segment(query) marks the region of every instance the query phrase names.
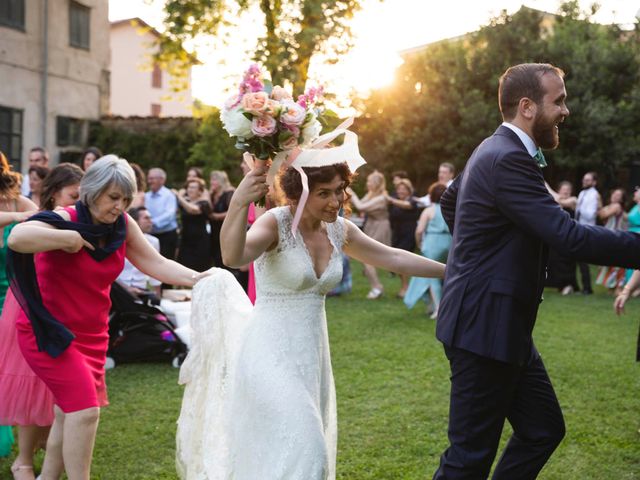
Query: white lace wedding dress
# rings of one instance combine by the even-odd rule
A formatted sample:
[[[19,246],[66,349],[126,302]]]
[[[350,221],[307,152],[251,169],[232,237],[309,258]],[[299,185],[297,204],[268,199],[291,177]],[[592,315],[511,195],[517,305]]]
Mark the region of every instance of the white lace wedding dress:
[[[212,276],[198,283],[194,291],[192,322],[193,346],[180,372],[180,382],[186,385],[177,433],[177,467],[180,478],[190,480],[323,480],[335,478],[337,427],[335,391],[330,358],[325,311],[325,295],[340,281],[342,274],[342,249],[345,227],[341,218],[325,227],[333,250],[328,266],[318,279],[310,256],[300,232],[294,237],[291,231],[292,214],[287,206],[268,211],[277,218],[279,242],[276,248],[260,256],[255,262],[257,300],[254,308],[229,272],[220,269]]]

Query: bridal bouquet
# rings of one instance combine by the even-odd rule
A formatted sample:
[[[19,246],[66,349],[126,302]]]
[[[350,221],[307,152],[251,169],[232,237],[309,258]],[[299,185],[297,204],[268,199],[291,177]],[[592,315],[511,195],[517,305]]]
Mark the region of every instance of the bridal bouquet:
[[[236,138],[236,147],[251,154],[256,158],[263,161],[274,160],[277,156],[281,157],[297,147],[305,147],[318,137],[322,129],[322,125],[319,120],[323,88],[311,88],[294,100],[292,94],[280,86],[273,86],[267,81],[263,81],[261,71],[257,65],[253,63],[245,73],[237,94],[228,99],[221,112],[221,120],[225,129],[231,136]]]

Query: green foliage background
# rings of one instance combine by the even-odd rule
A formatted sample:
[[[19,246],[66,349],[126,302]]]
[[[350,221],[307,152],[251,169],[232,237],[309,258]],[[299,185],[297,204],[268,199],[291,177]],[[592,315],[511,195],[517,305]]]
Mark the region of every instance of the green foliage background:
[[[461,169],[474,148],[498,126],[501,120],[497,104],[498,78],[509,66],[524,62],[549,62],[565,70],[570,115],[561,127],[561,146],[548,154],[549,165],[544,175],[552,184],[563,178],[578,182],[584,171],[597,170],[601,175],[600,187],[640,184],[640,74],[640,27],[623,32],[618,26],[596,24],[591,20],[598,7],[585,12],[580,11],[577,0],[562,3],[555,16],[524,7],[513,15],[503,12],[478,31],[458,38],[434,43],[419,51],[405,54],[405,62],[398,70],[393,84],[373,92],[366,98],[354,98],[354,104],[360,115],[353,126],[360,136],[360,147],[370,166],[388,173],[397,169],[407,170],[421,193],[435,179],[438,165],[446,160]],[[146,167],[161,166],[168,171],[170,183],[177,184],[183,180],[188,165],[227,170],[234,182],[239,179],[240,153],[222,127],[218,109],[199,105],[195,110],[196,120],[179,123],[175,128],[152,127],[138,133],[106,123],[95,127],[92,142],[106,151],[117,153]],[[299,82],[300,72],[273,57],[267,67],[283,79],[288,75],[293,83]],[[206,8],[193,0],[188,2],[170,2],[173,18],[186,8]],[[344,2],[353,13],[355,2]],[[213,2],[218,9],[225,2]],[[311,0],[303,5],[316,5]],[[345,19],[352,14],[344,11]]]
[[[478,142],[492,133],[501,121],[497,103],[497,88],[500,75],[511,65],[527,62],[549,62],[565,70],[570,115],[561,127],[561,147],[547,155],[551,166],[544,174],[549,177],[569,176],[569,180],[577,180],[584,171],[594,169],[603,174],[605,185],[619,182],[620,169],[629,166],[640,154],[640,138],[637,126],[640,119],[640,37],[637,23],[634,31],[624,31],[615,25],[599,25],[591,20],[598,7],[581,13],[576,0],[563,3],[554,17],[525,7],[512,15],[503,12],[475,33],[433,44],[418,52],[405,54],[405,62],[398,70],[394,83],[358,103],[363,113],[356,125],[365,158],[376,168],[385,171],[404,169],[424,188],[435,177],[438,164],[447,160],[461,169]]]

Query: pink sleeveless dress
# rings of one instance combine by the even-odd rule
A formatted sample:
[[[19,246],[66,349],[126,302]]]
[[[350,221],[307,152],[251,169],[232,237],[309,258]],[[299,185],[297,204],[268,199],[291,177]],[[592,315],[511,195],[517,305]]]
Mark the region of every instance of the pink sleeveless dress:
[[[74,333],[75,337],[68,348],[56,359],[43,352],[39,352],[30,322],[23,311],[19,314],[16,323],[19,345],[25,359],[31,368],[50,389],[57,405],[66,413],[73,412],[93,407],[100,407],[108,404],[104,374],[104,366],[108,344],[108,316],[111,304],[109,295],[112,284],[123,269],[126,250],[126,241],[121,247],[101,262],[94,260],[84,248],[73,255],[59,250],[36,254],[35,259],[36,272],[44,304],[55,317]],[[66,208],[73,222],[77,221],[76,209]]]
[[[12,292],[8,290],[0,318],[0,425],[29,425],[48,426],[53,423],[54,416],[53,407],[54,401],[52,393],[46,385],[33,371],[24,358],[17,341],[16,318],[22,311]]]

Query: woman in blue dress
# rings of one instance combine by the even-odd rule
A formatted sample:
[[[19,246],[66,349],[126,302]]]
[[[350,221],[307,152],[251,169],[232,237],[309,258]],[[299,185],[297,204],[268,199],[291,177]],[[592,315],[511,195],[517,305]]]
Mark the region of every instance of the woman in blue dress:
[[[416,243],[420,245],[423,256],[430,259],[445,263],[450,249],[452,238],[448,227],[442,215],[439,201],[446,188],[445,184],[433,183],[428,190],[432,204],[421,213],[416,230]],[[428,300],[427,293],[431,297],[433,308],[431,318],[436,319],[442,292],[442,279],[412,277],[407,291],[404,297],[404,303],[410,309],[421,299]]]

